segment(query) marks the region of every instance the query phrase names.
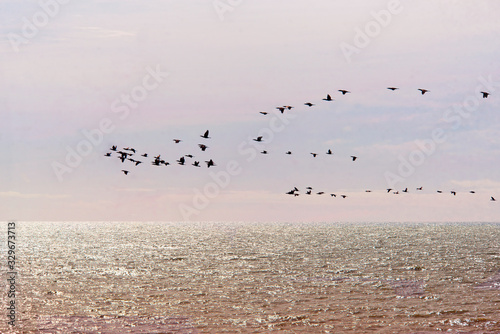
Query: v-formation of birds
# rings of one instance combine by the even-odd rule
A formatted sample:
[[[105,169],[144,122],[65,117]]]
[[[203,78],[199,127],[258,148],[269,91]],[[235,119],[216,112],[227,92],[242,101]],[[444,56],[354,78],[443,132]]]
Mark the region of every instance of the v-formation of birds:
[[[111,157],[114,151],[123,164],[126,160],[133,162],[137,166],[144,161],[130,158],[136,154],[136,149],[127,147],[120,150],[115,145],[110,148],[111,152],[105,154],[106,157]],[[192,154],[186,154],[175,161],[180,165],[185,165],[189,162],[185,158],[189,158],[194,160],[191,165],[195,167],[200,167],[200,161],[195,160]],[[158,155],[150,162],[154,166],[167,166],[171,164],[163,159]],[[275,107],[282,113],[295,107],[288,105]],[[296,196],[300,195],[298,188],[295,187],[285,194]],[[209,168],[216,165],[212,159],[205,160],[207,168]],[[209,129],[199,136],[204,139],[210,139],[209,134]],[[330,94],[321,100],[329,102],[335,101]],[[197,144],[201,151],[206,151],[209,147],[204,144]],[[313,187],[307,187],[304,195],[312,195]],[[423,95],[430,92],[430,90],[419,88],[418,91]],[[397,195],[401,192],[391,189],[386,189],[387,192]],[[338,92],[344,95],[352,92],[339,88]],[[258,142],[263,142],[263,136],[259,136],[252,140]],[[487,98],[491,93],[482,91],[481,93],[483,98]],[[305,102],[304,105],[310,107],[316,106],[310,102]],[[395,91],[399,89],[398,87],[387,87],[388,90]],[[173,139],[174,144],[181,143],[181,139]],[[353,155],[349,158],[354,162],[358,157]],[[325,154],[330,155],[334,154],[329,148]],[[318,153],[310,152],[313,158],[317,157]],[[130,174],[128,170],[123,169],[122,172],[126,175]],[[340,193],[339,198],[346,198],[348,196]],[[149,154],[145,153],[140,156],[146,159]],[[408,187],[400,191],[408,194]],[[450,194],[457,196],[457,191],[450,191]],[[315,193],[321,195],[325,194],[324,190]],[[261,111],[260,114],[267,116],[268,112]],[[336,193],[330,193],[330,197],[337,197]],[[497,201],[494,197],[490,195],[490,201]],[[423,187],[418,187],[415,191],[422,191]],[[262,150],[261,154],[268,154],[268,151]],[[288,151],[284,154],[291,155],[292,151]],[[437,193],[443,193],[443,190],[437,190]],[[471,189],[470,194],[477,193]],[[364,192],[371,193],[371,189]]]

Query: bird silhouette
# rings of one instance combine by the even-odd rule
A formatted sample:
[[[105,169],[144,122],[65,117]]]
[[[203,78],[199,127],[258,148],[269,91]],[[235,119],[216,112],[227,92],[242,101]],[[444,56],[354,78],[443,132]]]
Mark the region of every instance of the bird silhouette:
[[[333,194],[329,194],[331,195],[329,196],[336,197],[336,194],[332,193]]]
[[[347,93],[350,93],[350,91],[344,90],[337,90],[340,92],[344,95]]]
[[[314,157],[318,156],[317,155],[317,153],[309,153]]]
[[[135,165],[137,166],[143,162],[141,161],[135,161]]]
[[[115,151],[117,150],[117,146],[115,145],[113,145],[110,149],[110,150]]]
[[[388,194],[392,189],[393,188],[388,188],[387,191]]]
[[[306,193],[306,195],[311,195],[311,190],[307,190]]]
[[[210,168],[212,166],[216,166],[212,159],[208,160],[210,161],[205,161],[207,164],[207,168]]]
[[[186,155],[185,156],[185,157],[192,158],[193,158],[193,155],[189,154],[188,154]]]
[[[209,147],[203,144],[198,144],[198,145],[202,151],[204,151]]]
[[[355,156],[351,156],[353,162],[354,161],[358,158]]]
[[[147,157],[148,157],[148,154],[146,153],[145,153],[140,156]]]
[[[373,191],[370,190],[365,190],[365,192],[369,193]]]
[[[401,191],[407,193],[408,192],[408,188],[406,188],[403,190]]]
[[[281,113],[284,113],[285,107],[276,107],[276,109],[280,110]]]
[[[180,160],[177,160],[178,164],[183,165],[185,164],[185,159],[183,156],[178,159]]]
[[[442,191],[441,190],[437,190],[437,193],[442,193]]]
[[[321,195],[325,193],[321,191],[317,193],[317,195]]]
[[[331,155],[334,153],[330,150],[332,149],[328,149],[328,152],[327,150],[326,154]]]
[[[431,92],[429,90],[423,89],[417,89],[422,92],[420,93],[423,95],[428,92]]]
[[[342,198],[346,198],[348,196],[346,195],[341,195]]]
[[[387,89],[394,91],[400,88],[394,87],[387,87]]]
[[[455,196],[456,196],[456,191],[451,191],[451,194]]]
[[[423,190],[423,187],[420,187],[416,188],[417,191],[419,191]]]
[[[468,191],[470,192],[468,193],[475,194],[475,191],[471,190],[472,191]]]
[[[268,154],[269,153],[265,150],[264,150],[260,153],[264,154]]]
[[[490,199],[492,201],[496,201],[496,200],[492,195]]]
[[[252,139],[257,142],[261,142],[263,137],[264,136],[260,136],[255,139]]]
[[[482,97],[485,98],[487,98],[490,94],[491,93],[487,92],[482,91],[481,94],[482,92]]]
[[[194,161],[194,163],[192,165],[196,167],[200,167],[199,162],[200,161]]]
[[[130,172],[126,170],[125,170],[120,170],[126,175]]]
[[[209,136],[209,130],[205,130],[207,131],[202,135],[199,136],[206,139],[207,139],[211,138]]]
[[[290,110],[295,107],[287,105],[283,107],[288,108],[286,109]]]
[[[260,114],[267,115],[269,113],[265,112],[260,112]]]
[[[285,154],[291,155],[293,153],[291,151],[287,151]]]
[[[311,107],[315,105],[315,104],[308,102],[303,104],[310,107]]]
[[[328,94],[326,98],[323,98],[324,101],[333,101],[333,100],[329,94]]]
[[[111,153],[106,153],[105,155],[106,157],[110,157],[111,155]]]
[[[183,140],[177,139],[173,139],[173,141],[177,144],[181,142]]]

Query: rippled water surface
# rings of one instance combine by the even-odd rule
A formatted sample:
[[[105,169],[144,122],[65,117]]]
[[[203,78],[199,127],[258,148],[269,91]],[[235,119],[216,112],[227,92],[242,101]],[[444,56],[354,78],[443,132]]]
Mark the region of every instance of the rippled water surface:
[[[29,223],[17,222],[18,291],[18,333],[270,333],[434,333],[445,331],[460,333],[500,333],[500,224],[389,224],[385,225],[250,223]],[[2,311],[0,333],[10,332]]]

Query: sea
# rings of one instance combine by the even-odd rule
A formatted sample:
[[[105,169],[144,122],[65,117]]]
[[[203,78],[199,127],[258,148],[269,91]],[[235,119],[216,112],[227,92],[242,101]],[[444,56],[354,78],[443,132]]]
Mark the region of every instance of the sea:
[[[7,315],[7,225],[5,221],[0,243],[5,291],[0,319],[0,333],[308,333],[500,333],[500,224],[490,223],[272,223],[222,222],[16,222],[15,302],[16,308],[15,326],[9,325]]]

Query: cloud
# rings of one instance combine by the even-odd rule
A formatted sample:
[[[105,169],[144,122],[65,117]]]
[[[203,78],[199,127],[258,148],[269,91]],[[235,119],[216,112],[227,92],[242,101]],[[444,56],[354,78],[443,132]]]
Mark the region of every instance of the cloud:
[[[68,198],[71,196],[67,195],[52,195],[50,194],[22,193],[14,191],[8,191],[6,192],[0,192],[0,197],[16,198],[33,199],[57,199]]]

